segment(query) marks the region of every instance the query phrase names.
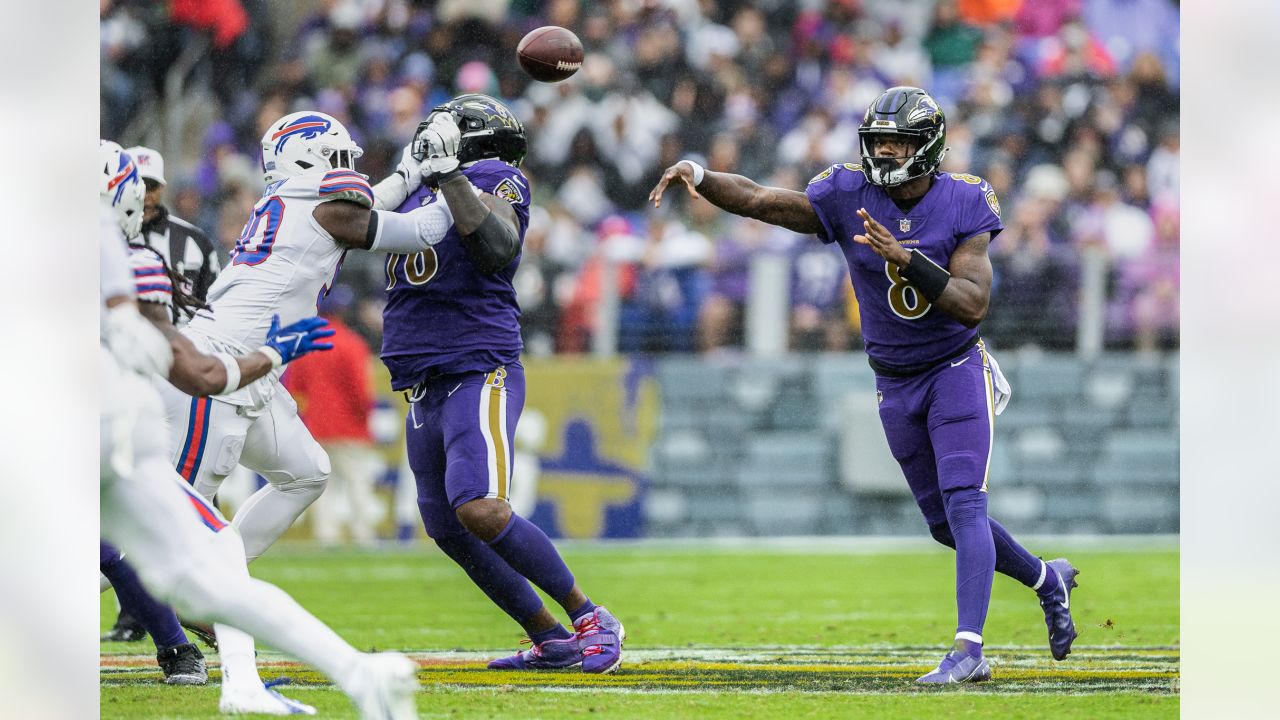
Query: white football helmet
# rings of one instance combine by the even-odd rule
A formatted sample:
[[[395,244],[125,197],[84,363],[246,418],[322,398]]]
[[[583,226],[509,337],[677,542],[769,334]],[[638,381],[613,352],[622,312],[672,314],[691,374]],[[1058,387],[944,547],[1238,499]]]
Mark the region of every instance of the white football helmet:
[[[100,140],[100,161],[101,165],[100,188],[100,201],[112,210],[126,239],[131,240],[140,233],[143,220],[144,186],[133,158],[125,152],[119,144],[106,140]]]
[[[287,115],[273,123],[261,138],[264,181],[268,184],[291,177],[341,168],[354,170],[354,161],[364,153],[354,141],[345,127],[336,119],[324,113],[313,111],[302,111]]]

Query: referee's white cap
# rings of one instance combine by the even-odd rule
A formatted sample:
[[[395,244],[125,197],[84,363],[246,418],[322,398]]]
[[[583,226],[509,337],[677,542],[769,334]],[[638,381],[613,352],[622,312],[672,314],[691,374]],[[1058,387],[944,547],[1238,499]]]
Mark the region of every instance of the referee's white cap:
[[[142,146],[133,146],[125,151],[133,158],[142,178],[154,180],[162,185],[168,184],[164,177],[164,160],[161,154],[156,150]]]

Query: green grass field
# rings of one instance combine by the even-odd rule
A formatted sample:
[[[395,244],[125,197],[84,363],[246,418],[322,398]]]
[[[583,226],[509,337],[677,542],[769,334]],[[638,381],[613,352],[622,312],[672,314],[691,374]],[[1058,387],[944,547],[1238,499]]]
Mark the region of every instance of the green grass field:
[[[423,689],[417,702],[422,717],[798,718],[868,717],[1137,718],[1178,716],[1178,555],[1175,546],[1105,550],[1102,546],[1032,545],[1047,557],[1067,554],[1082,571],[1072,607],[1080,634],[1072,658],[1056,664],[1048,654],[1042,613],[1031,591],[997,575],[985,636],[995,681],[979,685],[939,689],[919,688],[912,681],[939,661],[954,629],[953,556],[942,549],[835,542],[792,547],[728,548],[649,545],[569,545],[564,553],[584,589],[626,623],[628,637],[622,670],[612,676],[587,676],[579,672],[497,673],[484,670],[484,660],[515,651],[523,634],[430,544],[383,552],[323,551],[284,545],[253,565],[253,574],[280,585],[360,649],[399,649],[417,657]],[[204,687],[164,687],[149,643],[102,645],[101,718],[217,718],[216,657],[210,657],[211,684]],[[345,697],[317,673],[266,650],[259,655],[264,680],[285,675],[294,681],[284,692],[317,707],[324,718],[356,717]],[[100,603],[104,629],[114,619],[114,600],[108,592]]]

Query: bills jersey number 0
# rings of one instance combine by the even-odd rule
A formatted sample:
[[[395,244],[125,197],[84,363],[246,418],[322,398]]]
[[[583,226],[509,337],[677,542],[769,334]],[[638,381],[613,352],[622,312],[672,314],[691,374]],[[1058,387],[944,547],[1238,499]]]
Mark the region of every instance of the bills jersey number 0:
[[[246,224],[236,243],[232,258],[233,265],[258,265],[269,257],[280,227],[286,204],[277,196],[273,195],[266,198],[256,206],[250,219]]]

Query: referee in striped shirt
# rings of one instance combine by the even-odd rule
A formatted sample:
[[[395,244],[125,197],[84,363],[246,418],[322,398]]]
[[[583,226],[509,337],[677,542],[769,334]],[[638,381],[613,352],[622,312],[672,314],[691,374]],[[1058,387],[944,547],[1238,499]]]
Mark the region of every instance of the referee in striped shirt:
[[[143,146],[134,146],[125,151],[133,157],[146,187],[141,242],[159,253],[176,275],[184,281],[184,290],[201,303],[205,303],[208,290],[218,275],[220,267],[214,244],[204,231],[171,213],[163,203],[166,181],[164,177],[164,159],[157,151]],[[177,316],[179,312],[175,304],[174,326],[183,326],[189,318]]]

